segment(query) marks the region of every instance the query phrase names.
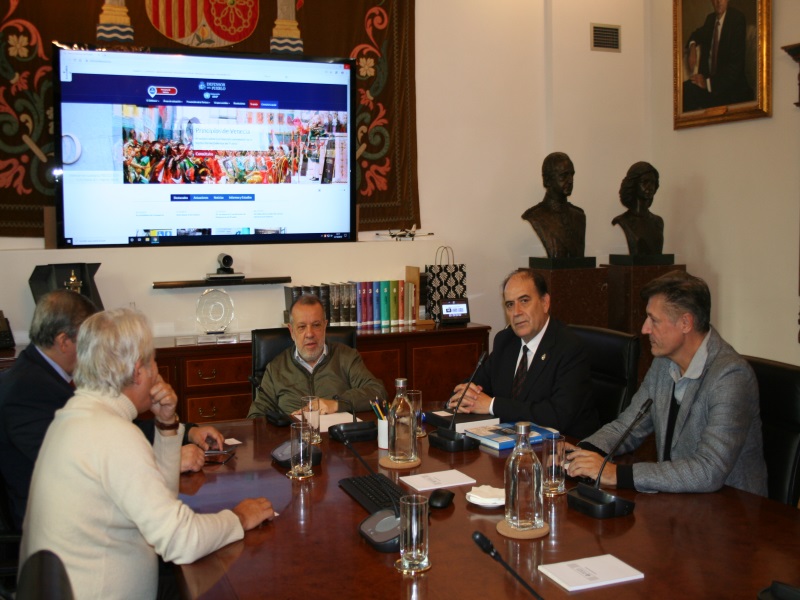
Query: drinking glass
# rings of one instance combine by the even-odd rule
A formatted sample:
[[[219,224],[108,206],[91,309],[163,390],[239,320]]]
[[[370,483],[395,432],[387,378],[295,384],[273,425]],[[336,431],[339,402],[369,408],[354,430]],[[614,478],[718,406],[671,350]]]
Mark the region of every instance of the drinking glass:
[[[431,566],[428,555],[429,550],[428,498],[422,495],[415,494],[401,497],[399,502],[400,506],[400,558],[394,563],[397,570],[405,574],[412,574],[428,570]]]
[[[417,423],[415,432],[418,439],[424,437],[428,434],[422,426],[421,416],[422,414],[422,392],[419,390],[408,390],[407,395],[410,401],[416,416],[416,423]]]
[[[312,467],[311,448],[311,428],[305,423],[291,423],[291,469],[287,473],[287,477],[294,479],[305,479],[313,475]]]
[[[543,439],[542,454],[543,476],[543,493],[547,496],[556,496],[565,493],[565,473],[564,469],[565,455],[565,438],[561,435],[551,438],[547,438]]]
[[[301,399],[302,405],[302,410],[303,422],[307,423],[312,429],[311,440],[312,444],[321,444],[320,427],[320,402],[319,397],[313,396],[308,396]]]

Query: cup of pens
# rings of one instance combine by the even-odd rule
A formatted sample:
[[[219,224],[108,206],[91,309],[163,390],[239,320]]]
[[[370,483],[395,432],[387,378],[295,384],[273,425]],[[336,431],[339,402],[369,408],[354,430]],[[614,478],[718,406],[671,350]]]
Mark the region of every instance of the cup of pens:
[[[379,449],[388,449],[388,421],[381,402],[377,397],[375,400],[370,400],[371,407],[376,415],[377,417],[377,425],[378,433],[377,440]]]

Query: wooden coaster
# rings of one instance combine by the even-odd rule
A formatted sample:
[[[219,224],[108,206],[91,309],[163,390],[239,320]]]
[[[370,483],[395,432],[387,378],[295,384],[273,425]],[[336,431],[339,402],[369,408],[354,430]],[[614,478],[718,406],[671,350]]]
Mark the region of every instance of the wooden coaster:
[[[529,530],[519,530],[512,527],[503,519],[497,523],[496,530],[503,536],[515,539],[536,539],[547,535],[550,531],[550,527],[548,523],[544,523],[543,527]]]
[[[387,469],[403,470],[415,468],[421,464],[421,460],[419,458],[414,461],[408,462],[397,462],[390,460],[388,456],[384,456],[379,459],[379,465]]]

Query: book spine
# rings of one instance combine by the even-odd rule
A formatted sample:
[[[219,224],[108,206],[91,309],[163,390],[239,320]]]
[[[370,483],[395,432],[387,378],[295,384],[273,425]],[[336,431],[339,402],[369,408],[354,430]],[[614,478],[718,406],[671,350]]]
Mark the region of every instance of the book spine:
[[[327,284],[321,284],[319,287],[319,297],[324,309],[325,313],[325,318],[329,323],[331,319],[330,292],[330,286]]]
[[[329,284],[330,292],[331,311],[330,326],[339,326],[340,322],[340,307],[341,309],[339,287],[336,283]]]
[[[373,297],[373,329],[381,329],[381,281],[372,281]]]
[[[367,287],[367,282],[362,281],[358,283],[358,300],[361,315],[358,320],[358,327],[362,329],[366,327],[366,322],[368,317],[367,304],[367,295],[366,291]]]
[[[354,327],[357,326],[357,307],[358,303],[357,296],[357,283],[355,282],[348,283],[349,299],[349,325]]]
[[[405,280],[398,280],[398,324],[402,327],[407,324],[406,315],[406,309],[405,296],[406,292],[405,288],[406,284]]]
[[[475,434],[469,431],[465,431],[467,436],[477,440],[483,445],[499,450],[504,449],[501,444],[489,438]],[[513,447],[513,443],[511,446],[506,447]]]
[[[365,289],[366,301],[365,299],[366,315],[364,329],[371,329],[374,325],[373,321],[374,317],[373,304],[373,283],[370,281],[365,282]]]
[[[391,325],[391,318],[390,305],[391,301],[390,296],[390,280],[382,280],[380,288],[381,288],[381,329],[390,329]]]
[[[399,280],[390,280],[390,327],[395,328],[399,327]]]
[[[409,297],[409,324],[412,326],[416,325],[417,319],[417,300],[418,296],[417,291],[417,285],[411,281],[409,285],[411,289],[408,295]]]

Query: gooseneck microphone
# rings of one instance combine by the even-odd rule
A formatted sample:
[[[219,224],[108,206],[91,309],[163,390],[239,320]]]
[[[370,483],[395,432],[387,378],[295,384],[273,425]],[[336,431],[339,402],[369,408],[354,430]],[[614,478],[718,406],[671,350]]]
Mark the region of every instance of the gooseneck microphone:
[[[620,437],[617,442],[607,454],[602,463],[593,486],[583,483],[578,483],[577,487],[567,493],[568,506],[590,517],[600,519],[629,515],[634,511],[635,503],[600,490],[601,476],[606,465],[630,434],[632,430],[644,417],[651,407],[653,400],[648,398],[644,403],[634,419]]]
[[[450,452],[456,452],[475,449],[480,445],[480,441],[461,433],[455,431],[456,420],[459,409],[467,391],[487,355],[487,351],[483,351],[479,358],[475,368],[465,386],[454,409],[453,415],[450,424],[448,428],[440,427],[429,434],[429,444],[434,447]]]
[[[290,425],[293,421],[292,417],[281,408],[278,402],[270,397],[255,377],[249,375],[248,379],[252,385],[263,392],[267,396],[268,402],[267,410],[265,412],[265,417],[270,424],[280,427],[284,427]]]
[[[475,368],[466,385],[454,409],[454,411],[449,428],[451,430],[455,429],[456,418],[459,409],[468,389],[472,382],[478,370],[482,364],[488,352],[484,351],[480,356],[477,363]]]
[[[512,568],[504,561],[491,542],[485,535],[478,531],[476,531],[472,534],[472,538],[475,542],[484,552],[504,566],[505,569],[514,576],[523,587],[539,600],[543,600],[543,598]]]
[[[599,490],[600,481],[603,471],[610,458],[615,454],[622,444],[627,438],[632,430],[644,417],[651,407],[653,400],[648,398],[644,403],[634,419],[617,442],[605,457],[598,472],[594,487]]]

